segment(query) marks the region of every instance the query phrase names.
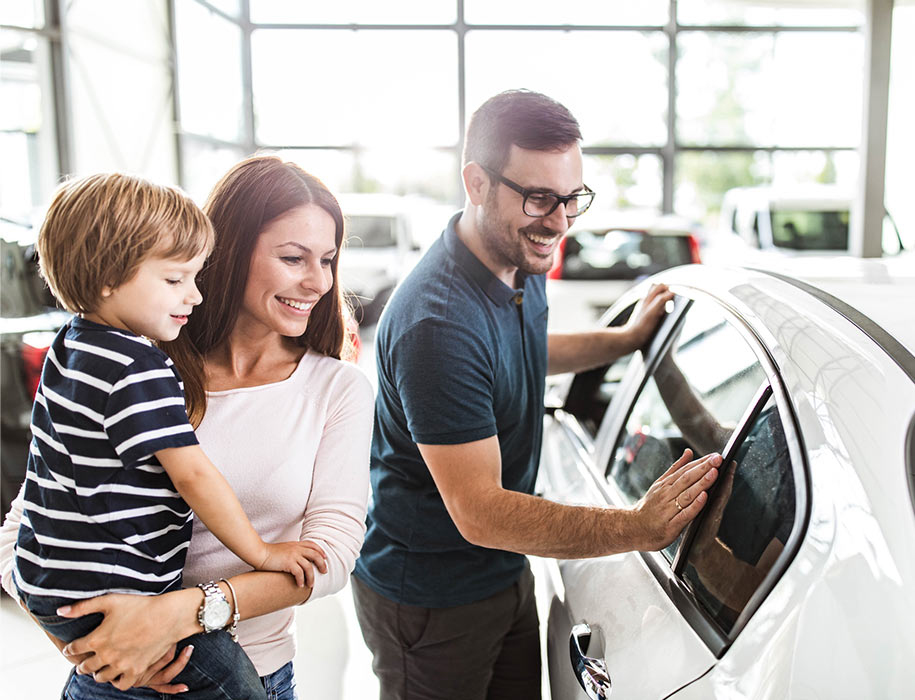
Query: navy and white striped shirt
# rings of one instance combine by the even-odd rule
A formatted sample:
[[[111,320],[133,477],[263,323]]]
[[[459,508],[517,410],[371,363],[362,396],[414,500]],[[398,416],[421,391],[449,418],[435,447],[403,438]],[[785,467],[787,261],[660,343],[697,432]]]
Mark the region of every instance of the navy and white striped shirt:
[[[76,317],[59,332],[47,354],[32,414],[32,438],[26,480],[24,509],[16,547],[16,583],[25,594],[81,599],[112,592],[156,594],[179,587],[191,530],[192,511],[177,492],[153,453],[161,449],[198,444],[187,417],[181,380],[169,357],[143,337]]]

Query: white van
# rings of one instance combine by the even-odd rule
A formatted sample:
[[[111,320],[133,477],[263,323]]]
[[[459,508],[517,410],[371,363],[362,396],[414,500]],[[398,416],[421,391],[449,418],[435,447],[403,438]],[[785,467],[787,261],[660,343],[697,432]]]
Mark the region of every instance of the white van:
[[[714,243],[723,245],[724,249],[733,248],[734,239],[738,239],[750,249],[787,254],[827,254],[848,253],[850,213],[854,196],[852,192],[835,185],[807,185],[788,188],[778,188],[765,186],[734,188],[725,193],[720,214],[718,237]],[[885,255],[897,254],[903,247],[902,240],[891,218],[886,214],[883,228],[883,246]]]

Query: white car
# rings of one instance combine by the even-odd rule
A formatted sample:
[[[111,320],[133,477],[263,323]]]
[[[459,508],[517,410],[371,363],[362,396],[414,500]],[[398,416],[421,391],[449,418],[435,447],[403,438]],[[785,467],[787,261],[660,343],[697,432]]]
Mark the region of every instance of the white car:
[[[411,208],[414,204],[409,198],[382,194],[343,194],[340,198],[346,221],[346,241],[340,264],[341,283],[354,308],[356,319],[363,326],[374,324],[378,319],[394,288],[420,258],[420,247],[416,242],[412,228]]]
[[[630,506],[687,446],[699,454],[720,451],[726,463],[701,517],[663,552],[631,553],[586,560],[534,560],[547,613],[547,654],[552,700],[612,697],[689,700],[725,698],[832,700],[839,698],[915,698],[915,274],[903,261],[831,260],[824,262],[784,260],[777,271],[688,265],[663,272],[626,294],[604,317],[605,324],[622,324],[651,282],[666,282],[677,296],[650,345],[613,365],[571,376],[557,407],[546,419],[538,492],[551,500],[607,506]]]

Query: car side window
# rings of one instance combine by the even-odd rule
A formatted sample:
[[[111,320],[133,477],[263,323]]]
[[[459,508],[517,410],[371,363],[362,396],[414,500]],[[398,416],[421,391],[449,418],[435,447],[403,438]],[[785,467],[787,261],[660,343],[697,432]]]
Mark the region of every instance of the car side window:
[[[698,300],[690,306],[669,347],[646,380],[631,409],[610,458],[606,473],[628,503],[635,503],[688,447],[696,457],[713,452],[722,452],[731,434],[753,399],[766,376],[753,351],[738,331],[710,301]],[[670,559],[677,546],[676,541],[665,552]]]
[[[795,485],[783,425],[774,401],[771,397],[754,422],[730,465],[722,469],[718,485],[698,524],[695,536],[686,552],[681,576],[700,604],[726,635],[732,629],[740,614],[773,566],[785,546],[794,524],[796,505]]]

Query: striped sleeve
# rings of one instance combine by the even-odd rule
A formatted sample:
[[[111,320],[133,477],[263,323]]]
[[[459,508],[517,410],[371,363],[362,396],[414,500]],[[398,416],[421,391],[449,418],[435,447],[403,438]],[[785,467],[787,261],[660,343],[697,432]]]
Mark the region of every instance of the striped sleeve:
[[[129,468],[145,462],[149,456],[160,450],[199,444],[186,413],[183,389],[176,371],[169,361],[165,363],[160,356],[150,354],[138,358],[125,368],[119,379],[113,384],[107,400],[103,424],[108,438],[124,465]]]

